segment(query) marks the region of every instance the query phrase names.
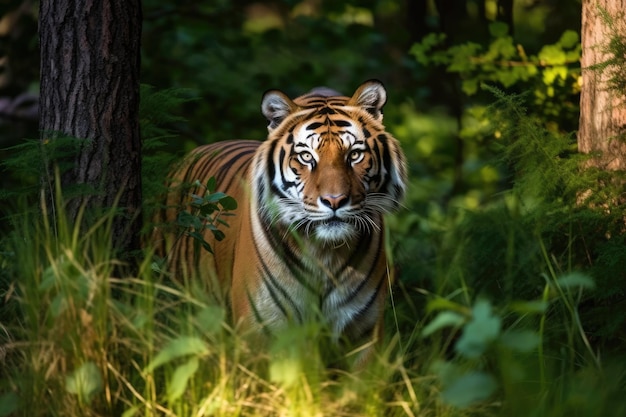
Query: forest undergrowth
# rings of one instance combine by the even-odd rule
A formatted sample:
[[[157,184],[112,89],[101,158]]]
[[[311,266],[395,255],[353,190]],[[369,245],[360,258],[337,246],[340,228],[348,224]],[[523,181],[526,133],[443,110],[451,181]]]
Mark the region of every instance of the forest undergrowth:
[[[427,198],[428,180],[412,177],[405,211],[389,219],[390,249],[397,267],[388,308],[385,338],[373,360],[361,371],[327,369],[323,359],[323,328],[315,325],[288,329],[262,351],[231,326],[224,307],[214,302],[199,283],[174,283],[162,274],[148,245],[136,272],[119,275],[125,269],[108,245],[112,210],[82,228],[64,217],[62,191],[57,189],[54,210],[37,198],[36,186],[30,195],[15,199],[16,213],[9,218],[12,232],[1,241],[0,255],[1,318],[0,327],[0,416],[22,415],[147,416],[158,415],[201,416],[626,416],[625,386],[626,262],[622,185],[605,172],[583,169],[584,157],[573,151],[574,138],[549,131],[524,109],[524,96],[509,96],[491,88],[495,103],[488,109],[492,136],[503,139],[491,142],[495,164],[508,174],[502,190],[474,205],[468,193],[444,202]],[[172,158],[159,150],[169,134],[150,121],[164,119],[180,101],[175,93],[144,90],[144,115],[146,214],[157,205],[161,173]],[[36,143],[11,166],[33,169],[27,153],[42,151]],[[405,148],[415,145],[402,138]]]

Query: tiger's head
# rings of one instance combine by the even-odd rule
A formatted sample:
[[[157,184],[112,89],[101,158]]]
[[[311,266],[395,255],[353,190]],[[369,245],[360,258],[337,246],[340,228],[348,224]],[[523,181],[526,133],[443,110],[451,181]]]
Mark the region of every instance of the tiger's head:
[[[293,100],[278,90],[271,90],[265,93],[262,100],[262,112],[269,122],[269,135],[254,160],[252,193],[258,197],[257,206],[266,219],[291,227],[322,242],[335,244],[351,240],[381,227],[383,214],[395,210],[404,196],[407,172],[405,158],[396,139],[386,132],[382,122],[382,108],[386,101],[386,91],[379,81],[371,80],[362,84],[350,98],[327,88],[319,88]]]

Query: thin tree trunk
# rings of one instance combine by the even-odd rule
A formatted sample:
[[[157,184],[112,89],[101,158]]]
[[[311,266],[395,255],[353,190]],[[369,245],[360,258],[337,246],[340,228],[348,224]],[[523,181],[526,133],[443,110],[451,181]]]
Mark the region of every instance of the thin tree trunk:
[[[578,144],[580,152],[598,154],[591,160],[591,164],[603,169],[612,170],[626,170],[626,113],[625,92],[612,89],[607,81],[617,68],[608,67],[605,71],[591,68],[606,61],[612,57],[605,50],[612,37],[619,35],[611,32],[599,12],[599,7],[603,9],[617,22],[624,18],[626,10],[626,0],[583,0],[582,15],[582,85],[580,103],[580,123],[578,135]],[[624,28],[623,24],[617,24],[617,28]]]
[[[139,248],[141,193],[141,144],[138,119],[141,21],[141,0],[42,0],[40,8],[41,82],[40,93],[40,126],[42,140],[52,140],[60,135],[75,137],[83,141],[73,168],[61,176],[63,188],[81,183],[94,191],[67,201],[67,214],[70,219],[75,219],[81,206],[91,209],[106,209],[116,206],[121,213],[114,218],[112,230],[112,243],[115,249],[125,252]]]

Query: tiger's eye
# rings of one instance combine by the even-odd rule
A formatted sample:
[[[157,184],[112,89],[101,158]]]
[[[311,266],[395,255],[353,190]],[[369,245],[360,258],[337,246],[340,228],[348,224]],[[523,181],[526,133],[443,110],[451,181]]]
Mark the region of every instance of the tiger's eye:
[[[311,163],[313,160],[313,155],[309,152],[305,151],[298,154],[299,161],[305,164]]]
[[[361,150],[351,150],[348,156],[349,161],[354,163],[355,162],[359,161],[362,157],[363,155],[363,151]]]

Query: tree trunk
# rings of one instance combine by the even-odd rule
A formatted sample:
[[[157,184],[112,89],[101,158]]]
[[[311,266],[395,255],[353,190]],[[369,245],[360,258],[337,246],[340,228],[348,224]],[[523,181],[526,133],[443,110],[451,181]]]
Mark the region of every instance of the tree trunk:
[[[78,138],[82,143],[73,168],[63,174],[61,180],[63,188],[79,184],[86,186],[93,191],[68,200],[67,206],[68,219],[76,219],[81,206],[96,210],[117,207],[119,214],[114,217],[112,228],[112,246],[124,254],[140,247],[139,233],[141,226],[141,144],[139,128],[139,93],[141,10],[140,0],[42,0],[40,7],[41,82],[40,93],[40,128],[42,140],[51,140],[62,135]]]
[[[624,26],[620,23],[626,11],[626,0],[583,0],[582,15],[582,85],[580,103],[580,123],[578,137],[578,144],[580,152],[598,154],[589,162],[593,165],[606,170],[626,170],[626,114],[625,91],[618,91],[607,81],[620,69],[610,65],[603,70],[593,67],[613,58],[606,48],[611,39],[619,35],[626,36],[624,33],[613,33],[600,14],[600,8],[605,10],[615,22],[614,28],[622,30]]]

